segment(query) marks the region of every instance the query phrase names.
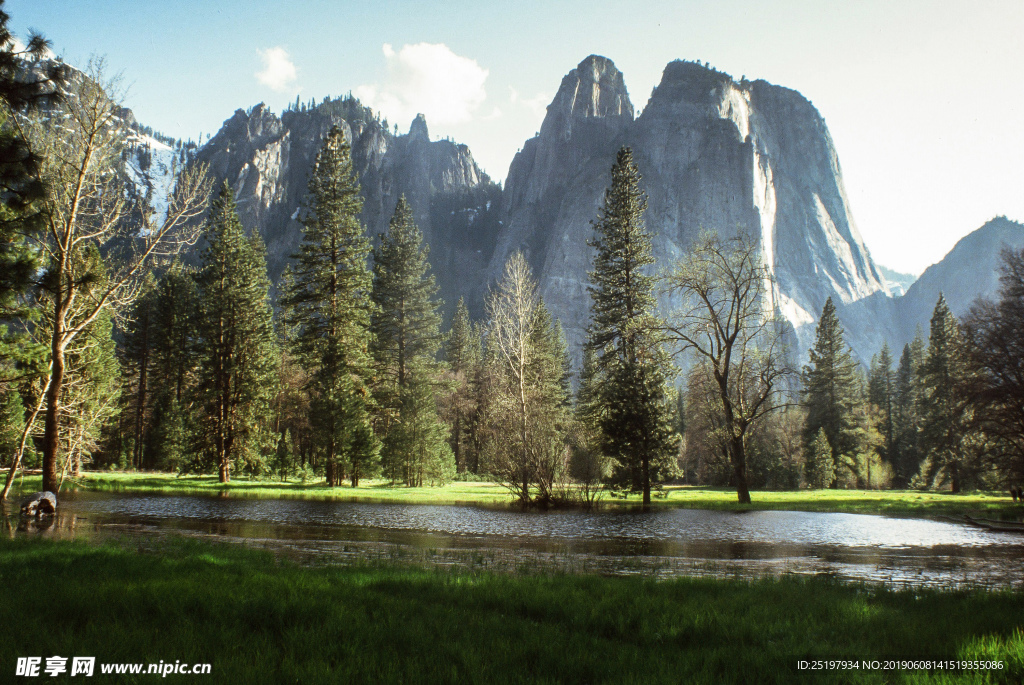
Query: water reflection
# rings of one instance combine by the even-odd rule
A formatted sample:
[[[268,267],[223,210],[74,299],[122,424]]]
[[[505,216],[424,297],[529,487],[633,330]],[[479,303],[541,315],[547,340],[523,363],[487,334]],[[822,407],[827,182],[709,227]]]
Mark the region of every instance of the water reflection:
[[[977,585],[1024,587],[1019,567],[1024,555],[1024,535],[990,531],[947,522],[852,514],[773,511],[731,512],[680,509],[643,512],[529,512],[472,507],[277,500],[257,500],[101,493],[77,493],[65,497],[57,515],[48,525],[34,524],[36,533],[54,537],[93,537],[124,533],[157,537],[170,533],[226,538],[267,547],[313,561],[385,558],[509,570],[525,563],[562,570],[604,573],[646,573],[659,576],[685,575],[752,576],[783,573],[824,573],[846,578],[915,585]]]

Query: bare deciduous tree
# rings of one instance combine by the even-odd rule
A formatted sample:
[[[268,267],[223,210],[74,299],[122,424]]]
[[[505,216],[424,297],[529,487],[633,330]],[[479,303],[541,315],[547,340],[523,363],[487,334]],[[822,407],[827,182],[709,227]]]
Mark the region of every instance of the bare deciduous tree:
[[[122,118],[123,110],[108,93],[116,93],[117,82],[103,80],[102,63],[91,65],[88,76],[79,74],[70,80],[59,107],[17,122],[35,154],[43,160],[40,172],[50,192],[44,203],[46,226],[38,246],[47,263],[40,285],[47,296],[47,309],[42,313],[49,329],[49,375],[44,392],[43,489],[57,489],[61,399],[68,346],[106,311],[121,315],[138,294],[147,269],[157,256],[174,254],[197,241],[201,229],[197,220],[205,209],[211,186],[203,167],[184,170],[169,191],[166,215],[154,218],[126,192],[126,180],[120,172],[126,137],[126,122]],[[89,249],[98,249],[104,257],[106,277],[101,283],[82,255]],[[21,458],[18,454],[12,467],[12,476]]]
[[[512,434],[506,433],[495,457],[494,470],[521,502],[529,502],[532,476],[527,443],[529,412],[527,397],[527,371],[531,361],[531,341],[538,302],[536,285],[527,262],[520,252],[516,252],[506,263],[504,275],[487,301],[487,312],[490,323],[490,341],[505,381],[500,413],[504,415],[505,422],[512,430]]]
[[[536,292],[536,284],[523,254],[516,252],[506,264],[504,276],[488,300],[489,337],[497,390],[491,415],[495,424],[495,449],[491,467],[494,473],[523,504],[549,505],[561,498],[556,489],[566,476],[568,466],[569,394],[565,368],[564,345],[558,325],[554,323]]]
[[[706,365],[717,393],[712,424],[727,450],[740,503],[750,503],[746,469],[746,441],[749,429],[766,415],[782,406],[779,395],[783,383],[792,372],[785,362],[783,343],[778,320],[771,314],[769,297],[772,280],[770,271],[762,264],[758,243],[744,236],[724,240],[715,234],[703,234],[667,278],[667,292],[680,303],[662,330],[679,353],[691,351],[699,364]]]

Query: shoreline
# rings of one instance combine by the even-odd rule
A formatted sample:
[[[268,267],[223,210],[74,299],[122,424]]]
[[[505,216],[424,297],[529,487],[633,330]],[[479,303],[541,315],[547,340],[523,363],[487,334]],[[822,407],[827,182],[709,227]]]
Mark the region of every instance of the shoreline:
[[[224,497],[247,499],[281,499],[392,504],[476,506],[518,509],[505,487],[491,482],[455,481],[444,486],[411,488],[380,481],[366,481],[357,488],[345,486],[330,488],[320,483],[283,482],[268,480],[236,480],[221,485],[214,476],[179,476],[169,473],[127,472],[84,472],[78,479],[69,479],[62,492],[104,492]],[[906,517],[979,517],[1005,521],[1020,521],[1024,515],[1024,506],[1003,493],[979,492],[953,495],[947,492],[907,490],[830,490],[752,491],[752,504],[742,506],[735,501],[735,491],[725,488],[669,485],[652,499],[652,509],[683,508],[741,512],[774,510],[866,514]],[[597,505],[599,510],[628,511],[640,509],[639,495],[613,499],[606,492]],[[7,506],[42,486],[39,475],[17,479]]]

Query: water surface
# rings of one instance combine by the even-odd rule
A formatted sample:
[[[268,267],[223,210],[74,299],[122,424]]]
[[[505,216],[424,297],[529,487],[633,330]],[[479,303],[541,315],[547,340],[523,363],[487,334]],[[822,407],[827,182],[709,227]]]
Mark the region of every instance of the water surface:
[[[362,559],[401,559],[432,564],[511,570],[524,567],[617,574],[751,576],[822,573],[842,578],[904,585],[1024,587],[1020,566],[1024,556],[1024,535],[990,531],[945,521],[856,514],[777,511],[728,512],[690,509],[660,509],[652,511],[528,511],[452,505],[420,505],[95,493],[71,493],[62,498],[59,517],[37,534],[93,538],[124,534],[147,537],[181,534],[217,538],[265,547],[316,563]]]

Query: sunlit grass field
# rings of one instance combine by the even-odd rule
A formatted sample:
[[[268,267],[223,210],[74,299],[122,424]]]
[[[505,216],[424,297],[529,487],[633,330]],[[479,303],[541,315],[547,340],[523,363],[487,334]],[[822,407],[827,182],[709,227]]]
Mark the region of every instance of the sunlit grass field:
[[[746,581],[688,578],[660,581],[640,578],[553,574],[526,569],[514,574],[419,568],[394,564],[302,567],[257,550],[173,538],[139,550],[131,540],[98,545],[20,538],[0,541],[0,576],[7,591],[0,605],[0,623],[8,628],[0,645],[0,673],[11,683],[18,656],[96,656],[97,663],[179,661],[212,664],[211,675],[189,679],[171,675],[171,681],[223,683],[579,683],[1020,682],[1024,677],[1024,595],[1018,592],[901,590],[843,584],[819,577]],[[858,670],[815,674],[797,671],[798,660],[888,658],[1001,660],[1003,670],[960,673]],[[92,682],[150,682],[154,676],[98,676]]]
[[[410,488],[383,481],[364,480],[357,489],[346,486],[331,488],[320,482],[311,482],[233,479],[229,484],[220,484],[215,476],[177,476],[173,474],[106,472],[89,472],[65,484],[65,488],[71,490],[202,495],[262,498],[293,498],[344,501],[507,506],[513,504],[509,492],[499,484],[482,482],[454,482],[443,486]],[[654,494],[652,506],[734,510],[794,510],[929,516],[966,514],[1016,520],[1024,514],[1024,504],[1014,503],[1006,493],[976,492],[955,495],[945,492],[906,490],[838,490],[754,491],[752,505],[738,505],[735,492],[727,488],[710,488],[683,486],[668,486]],[[616,497],[606,492],[600,501],[602,508],[640,506],[640,496]],[[37,475],[18,480],[20,490],[30,493],[39,489],[41,480]]]

